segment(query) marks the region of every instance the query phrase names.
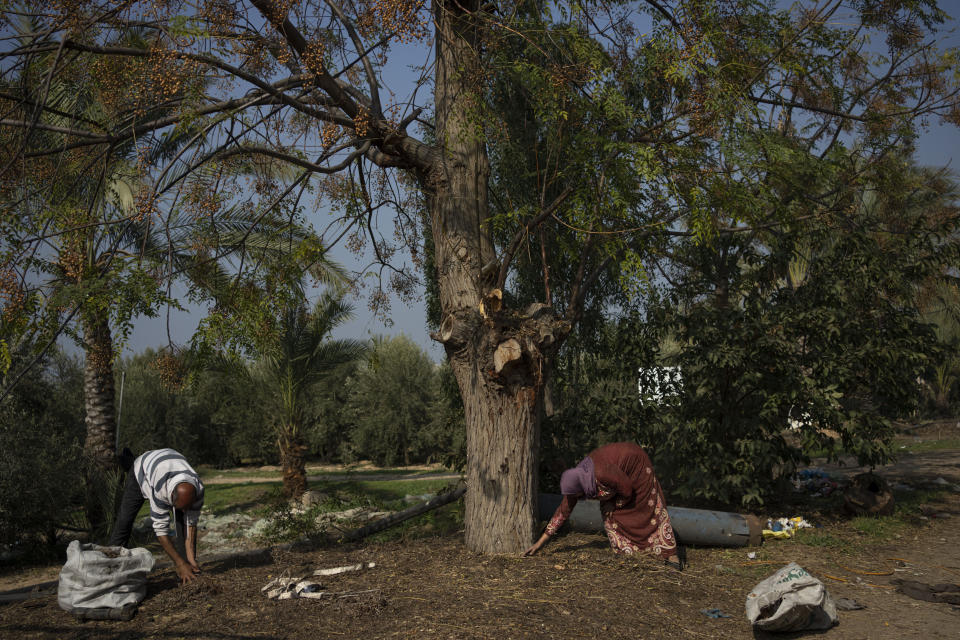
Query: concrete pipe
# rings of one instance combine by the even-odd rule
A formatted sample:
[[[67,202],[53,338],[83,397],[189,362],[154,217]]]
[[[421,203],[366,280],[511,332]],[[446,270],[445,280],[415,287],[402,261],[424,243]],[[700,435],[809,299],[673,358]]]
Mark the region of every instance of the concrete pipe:
[[[731,547],[756,546],[762,543],[762,524],[757,516],[746,516],[735,513],[677,507],[667,507],[675,534],[679,542],[686,545]],[[573,530],[584,532],[603,532],[603,524],[598,500],[579,500],[567,522]],[[559,505],[562,497],[557,494],[540,494],[538,504],[539,516],[541,520],[549,520]]]

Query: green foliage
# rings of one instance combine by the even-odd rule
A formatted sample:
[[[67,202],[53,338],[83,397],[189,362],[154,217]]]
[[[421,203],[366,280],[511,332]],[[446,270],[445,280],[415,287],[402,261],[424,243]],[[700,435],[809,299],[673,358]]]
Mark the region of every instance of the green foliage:
[[[377,339],[367,361],[351,379],[348,408],[352,424],[350,437],[355,456],[372,459],[377,465],[388,465],[443,461],[464,449],[463,420],[458,422],[449,382],[451,376],[448,369],[438,369],[421,348],[404,336]]]
[[[407,437],[406,458],[410,463],[439,462],[450,468],[462,468],[465,460],[465,432],[463,410],[457,386],[448,365],[436,366],[418,346],[402,337],[378,340],[368,362],[362,368],[349,361],[329,369],[305,387],[299,402],[302,433],[312,458],[330,462],[352,462],[365,457],[381,464],[405,463],[405,452],[399,441]],[[170,446],[184,453],[192,462],[220,467],[247,462],[274,463],[278,461],[277,440],[282,393],[256,369],[251,376],[232,366],[193,372],[188,384],[174,384],[162,371],[162,365],[186,368],[188,364],[170,365],[159,353],[149,350],[124,361],[118,371],[116,388],[119,394],[121,374],[125,373],[120,430],[120,443],[138,453],[154,448]]]
[[[82,393],[82,371],[76,360],[55,352],[28,373],[14,391],[0,402],[0,543],[22,550],[35,545],[56,543],[59,524],[80,528],[84,524],[75,517],[83,498],[82,445],[84,431]],[[21,365],[26,352],[19,352],[14,356],[14,366]]]
[[[646,300],[646,315],[628,315],[602,332],[602,339],[585,345],[574,341],[558,363],[557,386],[562,408],[544,427],[545,466],[549,472],[556,455],[567,465],[596,445],[615,439],[635,439],[651,451],[664,485],[680,500],[760,505],[798,465],[808,462],[810,453],[853,454],[862,465],[880,465],[892,459],[895,421],[912,415],[919,406],[918,380],[942,358],[943,348],[923,311],[924,283],[941,278],[957,260],[956,209],[931,205],[924,194],[929,174],[894,163],[845,195],[854,205],[835,217],[827,216],[774,233],[723,233],[708,243],[693,240],[677,244],[665,272],[672,285],[652,290]],[[635,393],[639,367],[641,388],[651,388],[659,366],[679,367],[684,381],[676,396],[642,404]]]
[[[276,461],[275,436],[267,424],[261,392],[247,377],[215,374],[197,375],[191,385],[176,384],[165,376],[161,369],[168,361],[157,352],[149,349],[124,361],[118,369],[116,389],[119,395],[121,376],[123,380],[123,403],[118,425],[120,446],[127,446],[136,453],[163,447],[171,447],[183,453],[189,460],[220,466],[229,466],[245,460]]]
[[[269,521],[263,532],[262,537],[271,543],[279,543],[295,541],[304,538],[319,538],[326,533],[326,527],[318,524],[317,517],[321,514],[329,510],[329,505],[314,505],[305,510],[293,507],[290,500],[285,497],[282,492],[276,491],[270,497],[265,514]]]
[[[880,465],[893,458],[894,420],[910,415],[918,406],[917,380],[940,353],[932,329],[924,321],[917,302],[915,285],[941,269],[943,247],[935,234],[942,221],[927,218],[905,219],[903,209],[898,211],[899,223],[918,229],[910,233],[891,233],[881,211],[859,211],[839,237],[831,227],[806,229],[803,238],[814,250],[803,281],[790,286],[783,278],[771,283],[772,274],[784,273],[797,240],[788,234],[766,239],[762,246],[729,239],[710,251],[702,246],[690,249],[690,263],[706,282],[692,278],[650,320],[645,328],[655,341],[657,332],[675,334],[682,348],[669,362],[683,370],[684,388],[679,401],[663,407],[646,431],[658,445],[658,459],[670,470],[669,482],[680,497],[718,499],[728,502],[758,503],[813,450],[826,448],[830,455],[854,454],[862,465]],[[785,430],[791,418],[799,423],[793,433]]]
[[[428,434],[425,440],[432,442],[434,447],[427,455],[428,460],[439,462],[448,468],[462,471],[466,465],[466,429],[464,411],[461,394],[455,378],[448,363],[444,362],[434,371],[434,394],[429,410],[430,420],[424,431]]]
[[[620,441],[633,441],[649,448],[652,443],[643,440],[644,412],[638,398],[637,367],[652,359],[651,347],[637,333],[637,323],[625,321],[618,324],[606,323],[588,343],[579,334],[573,338],[557,362],[552,386],[557,412],[544,420],[541,439],[543,487],[557,487],[562,470],[574,465],[589,451],[603,444]]]
[[[351,414],[348,409],[351,393],[350,379],[361,362],[357,361],[331,371],[322,383],[315,385],[307,401],[307,425],[305,429],[306,440],[312,456],[317,459],[329,462],[350,461],[354,460],[353,448],[350,441]]]

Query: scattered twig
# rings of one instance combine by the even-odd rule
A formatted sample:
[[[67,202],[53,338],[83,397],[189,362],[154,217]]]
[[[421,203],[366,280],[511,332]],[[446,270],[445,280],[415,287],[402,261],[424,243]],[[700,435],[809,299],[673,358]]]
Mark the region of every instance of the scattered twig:
[[[844,578],[833,576],[829,574],[821,574],[825,577],[836,581],[847,583],[851,582],[850,581]]]
[[[856,569],[850,568],[844,565],[837,563],[837,566],[845,570],[855,574],[862,575],[867,575],[882,576],[893,575],[894,571],[893,570],[877,572],[867,571],[861,571]]]

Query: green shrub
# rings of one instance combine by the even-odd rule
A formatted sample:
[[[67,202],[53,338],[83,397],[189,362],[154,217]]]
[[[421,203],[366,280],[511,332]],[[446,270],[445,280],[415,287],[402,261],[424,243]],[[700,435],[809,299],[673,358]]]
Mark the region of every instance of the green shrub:
[[[56,543],[61,524],[80,529],[86,525],[78,513],[83,500],[82,445],[84,430],[82,396],[82,372],[76,360],[55,352],[22,378],[0,405],[0,544],[21,548]],[[18,371],[24,360],[25,353],[15,361],[10,371]]]

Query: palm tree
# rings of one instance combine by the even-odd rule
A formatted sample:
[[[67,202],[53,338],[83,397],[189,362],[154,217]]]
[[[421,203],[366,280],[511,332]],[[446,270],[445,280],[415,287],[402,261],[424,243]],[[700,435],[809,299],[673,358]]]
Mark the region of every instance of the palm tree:
[[[274,339],[265,346],[259,358],[248,368],[249,374],[264,390],[274,409],[276,434],[283,472],[283,487],[285,495],[296,499],[306,491],[305,452],[306,403],[311,390],[337,368],[357,360],[367,352],[367,346],[360,341],[345,339],[331,340],[330,335],[333,330],[351,317],[353,309],[343,301],[342,294],[329,291],[323,294],[311,311],[305,305],[291,306],[282,313]]]
[[[0,209],[18,219],[22,233],[0,238],[0,267],[16,260],[25,280],[36,282],[41,301],[31,326],[65,331],[77,340],[84,352],[85,456],[88,465],[86,511],[90,526],[100,530],[110,517],[105,480],[116,472],[114,362],[114,333],[127,331],[137,315],[151,314],[169,298],[164,285],[176,277],[189,282],[194,292],[201,291],[219,306],[229,308],[245,268],[227,265],[230,256],[244,251],[256,258],[247,261],[246,271],[258,269],[264,255],[298,255],[292,278],[297,280],[306,268],[319,281],[329,282],[342,278],[342,270],[327,261],[315,235],[292,224],[276,210],[262,215],[241,206],[205,208],[202,215],[171,207],[164,225],[159,225],[150,207],[142,207],[149,186],[144,179],[151,168],[174,156],[192,134],[188,127],[162,139],[146,139],[109,146],[97,157],[68,151],[52,159],[27,160],[30,151],[59,148],[70,141],[63,132],[81,121],[109,131],[134,119],[155,118],[163,113],[139,113],[118,101],[108,104],[98,78],[58,72],[47,85],[47,70],[56,64],[54,53],[39,56],[1,87],[8,96],[20,96],[21,120],[38,122],[39,126],[21,139],[24,159],[6,166],[6,188],[0,191]],[[141,34],[135,30],[119,35],[118,43],[144,46]],[[189,186],[204,179],[204,171],[196,171],[181,183]],[[158,188],[181,182],[181,176],[172,171]],[[255,170],[241,164],[227,168],[234,174]],[[25,23],[22,33],[38,31]]]
[[[6,95],[19,97],[23,117],[33,119],[39,127],[18,141],[22,149],[21,170],[8,172],[2,207],[20,221],[22,234],[5,238],[3,261],[25,256],[16,266],[34,282],[41,302],[36,308],[40,332],[65,331],[77,340],[85,353],[84,376],[85,431],[84,452],[87,465],[86,513],[91,527],[98,530],[105,524],[109,512],[105,482],[116,469],[112,322],[122,325],[147,308],[144,272],[138,268],[137,248],[128,243],[130,227],[138,223],[134,202],[141,176],[134,158],[145,149],[129,144],[109,145],[96,155],[66,151],[53,159],[29,159],[30,152],[63,146],[68,141],[60,131],[69,129],[77,121],[92,123],[107,132],[122,116],[104,104],[95,84],[78,74],[59,74],[48,83],[43,81],[57,61],[52,54],[38,56],[3,86]],[[168,152],[175,138],[152,144],[145,155],[150,162]],[[21,25],[24,33],[31,33],[31,24]]]

